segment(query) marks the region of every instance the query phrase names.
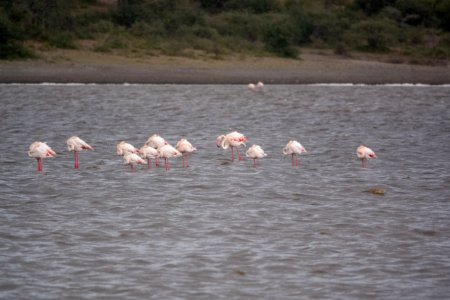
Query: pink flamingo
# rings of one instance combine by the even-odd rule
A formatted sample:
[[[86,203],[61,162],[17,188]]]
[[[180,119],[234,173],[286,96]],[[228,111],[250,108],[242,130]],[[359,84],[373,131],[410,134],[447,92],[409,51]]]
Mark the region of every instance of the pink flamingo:
[[[159,157],[164,158],[165,162],[165,169],[168,170],[170,169],[168,159],[174,157],[178,157],[182,155],[177,149],[172,146],[168,144],[166,144],[158,149],[158,153]]]
[[[30,145],[28,153],[29,157],[35,158],[37,159],[38,167],[38,172],[42,172],[43,170],[42,159],[45,158],[51,158],[56,156],[56,154],[45,142],[35,141]]]
[[[182,153],[182,161],[183,167],[189,167],[188,158],[189,153],[191,153],[197,150],[195,147],[193,147],[191,143],[187,140],[183,138],[176,144],[175,148],[181,153]],[[186,164],[185,162],[186,160]]]
[[[291,155],[292,165],[293,166],[299,166],[299,161],[297,155],[308,152],[306,150],[298,141],[294,140],[290,140],[287,144],[283,149],[283,154],[286,155]]]
[[[362,168],[366,168],[366,163],[368,159],[375,158],[377,157],[374,151],[366,146],[361,145],[357,148],[356,153],[358,158],[361,159],[361,164]]]
[[[145,144],[146,145],[158,150],[161,147],[165,145],[169,144],[166,140],[157,134],[154,134],[148,138]],[[159,161],[159,157],[157,157],[156,160],[156,166],[158,166],[160,165]]]
[[[151,161],[152,159],[156,159],[160,156],[158,156],[158,151],[154,148],[150,146],[146,145],[142,146],[139,151],[141,157],[145,159],[147,159],[148,165],[148,169],[151,169]]]
[[[263,92],[264,90],[264,85],[260,80],[256,85],[252,83],[248,84],[249,91],[250,90],[254,92]]]
[[[77,169],[79,168],[78,153],[79,152],[83,150],[93,150],[93,148],[83,140],[77,136],[73,136],[67,140],[68,150],[74,152],[74,168]]]
[[[143,159],[138,155],[136,153],[126,152],[124,155],[124,164],[126,164],[130,165],[131,171],[132,172],[134,172],[135,168],[134,165],[137,164],[143,164],[145,163],[144,159]]]
[[[123,156],[127,153],[139,153],[139,150],[137,149],[132,145],[124,141],[121,141],[121,142],[117,144],[117,155],[119,155]]]
[[[246,148],[246,143],[247,139],[244,135],[238,132],[234,131],[226,135],[221,135],[216,139],[216,143],[217,147],[222,147],[222,149],[227,149],[231,146],[232,154],[232,161],[234,161],[234,149],[235,147],[238,153],[238,159],[242,161],[242,157],[239,152],[239,146],[242,145]]]
[[[257,159],[260,159],[266,157],[267,155],[262,148],[258,145],[253,145],[247,150],[246,155],[246,156],[253,159],[253,166],[256,167],[257,165]]]

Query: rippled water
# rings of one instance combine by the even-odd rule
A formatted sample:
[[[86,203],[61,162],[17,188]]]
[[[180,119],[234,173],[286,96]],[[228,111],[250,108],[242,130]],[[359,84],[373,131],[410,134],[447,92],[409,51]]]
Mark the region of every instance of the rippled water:
[[[450,86],[374,86],[268,85],[264,94],[256,94],[239,85],[0,85],[1,112],[0,213],[0,299],[245,299],[358,298],[411,299],[446,298],[450,293]],[[132,174],[115,153],[115,145],[122,139],[140,147],[152,133],[158,133],[174,144],[180,137],[187,137],[198,149],[187,169],[181,168],[181,159],[172,160],[172,170],[139,168]],[[233,130],[242,131],[254,143],[261,145],[269,155],[254,169],[250,160],[230,163],[231,153],[215,147],[216,136]],[[44,160],[44,174],[37,174],[35,161],[27,157],[28,146],[35,140],[46,141],[58,154],[57,158]],[[77,134],[95,147],[95,151],[80,153],[80,170],[74,170],[71,154],[66,151],[65,140]],[[310,153],[300,158],[300,168],[292,168],[289,158],[282,158],[281,150],[290,138],[298,139]],[[361,143],[370,147],[379,155],[362,170],[355,156],[355,149]],[[385,189],[384,196],[368,192],[372,188]]]

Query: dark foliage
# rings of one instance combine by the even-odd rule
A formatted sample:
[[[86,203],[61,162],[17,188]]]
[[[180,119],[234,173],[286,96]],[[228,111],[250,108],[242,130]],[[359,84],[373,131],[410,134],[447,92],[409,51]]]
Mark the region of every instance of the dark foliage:
[[[369,51],[390,51],[394,49],[405,49],[404,53],[418,53],[443,58],[449,57],[450,0],[231,0],[127,0],[107,1],[85,0],[0,0],[0,58],[5,59],[30,56],[23,42],[29,40],[39,41],[51,47],[66,48],[77,48],[79,38],[97,40],[97,51],[109,51],[113,49],[154,49],[161,52],[179,54],[186,48],[203,50],[214,54],[238,51],[273,53],[280,56],[297,58],[301,46],[333,48],[337,53],[347,55],[353,49]]]

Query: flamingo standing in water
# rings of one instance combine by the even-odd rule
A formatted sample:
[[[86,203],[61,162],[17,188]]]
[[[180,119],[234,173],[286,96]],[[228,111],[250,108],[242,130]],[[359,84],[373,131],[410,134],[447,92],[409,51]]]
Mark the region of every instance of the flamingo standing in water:
[[[126,152],[124,155],[124,164],[129,165],[130,165],[131,171],[132,172],[134,172],[135,168],[134,166],[137,164],[143,164],[145,163],[144,159],[143,159],[138,155],[136,153]]]
[[[306,150],[298,141],[294,140],[290,140],[287,144],[283,149],[283,154],[286,155],[291,155],[292,165],[293,166],[299,166],[299,161],[297,155],[301,155],[299,154],[308,152]]]
[[[117,155],[119,155],[123,156],[127,153],[139,153],[139,150],[137,149],[132,145],[124,141],[122,141],[118,144],[117,145]]]
[[[154,134],[148,138],[145,144],[146,145],[154,148],[158,150],[161,147],[165,145],[169,144],[166,140],[157,134]],[[157,157],[156,160],[156,166],[158,166],[160,165],[159,161],[159,157]]]
[[[74,152],[74,168],[77,169],[79,168],[78,153],[79,152],[83,150],[93,150],[93,148],[83,140],[77,136],[73,136],[67,140],[68,150]]]
[[[246,148],[246,143],[247,139],[244,135],[238,132],[234,131],[226,135],[221,135],[216,139],[216,143],[217,147],[222,147],[222,149],[227,149],[231,146],[232,154],[232,161],[234,161],[234,149],[235,147],[238,153],[238,159],[242,161],[242,157],[239,152],[239,146],[242,145]]]
[[[253,159],[253,166],[256,167],[257,165],[257,159],[260,159],[266,157],[267,155],[262,148],[258,145],[253,145],[247,150],[246,155],[246,156]]]
[[[374,151],[366,146],[361,145],[357,148],[356,153],[358,158],[361,159],[361,164],[362,168],[366,168],[366,164],[368,159],[377,157]]]
[[[141,157],[145,159],[147,159],[148,165],[148,169],[151,169],[151,159],[156,159],[160,156],[158,156],[158,151],[154,148],[150,146],[146,145],[142,146],[139,151]]]
[[[170,169],[168,159],[174,157],[178,157],[182,155],[177,149],[172,146],[168,144],[166,144],[158,149],[158,153],[159,157],[164,158],[165,162],[165,169],[168,170]]]
[[[189,167],[188,158],[189,153],[191,153],[197,150],[195,147],[193,147],[191,143],[187,140],[183,138],[177,143],[175,147],[182,155],[182,163],[183,167]]]
[[[250,90],[254,92],[263,92],[264,90],[264,85],[260,80],[256,85],[252,83],[248,84],[249,91]]]
[[[43,170],[42,159],[45,158],[51,158],[56,156],[56,153],[44,142],[43,142],[38,141],[34,142],[30,145],[28,153],[29,157],[36,158],[38,165],[38,172],[42,172]]]

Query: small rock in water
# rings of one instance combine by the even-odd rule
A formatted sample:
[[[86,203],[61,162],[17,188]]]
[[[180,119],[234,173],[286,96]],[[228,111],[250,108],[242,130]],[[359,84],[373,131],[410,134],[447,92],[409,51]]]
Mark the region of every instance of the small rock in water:
[[[367,191],[375,195],[384,195],[386,193],[385,189],[379,188],[372,188]]]
[[[235,273],[241,276],[245,276],[246,274],[244,271],[236,270]]]
[[[87,167],[87,169],[92,170],[100,170],[101,168],[101,166],[99,165],[94,165]]]

